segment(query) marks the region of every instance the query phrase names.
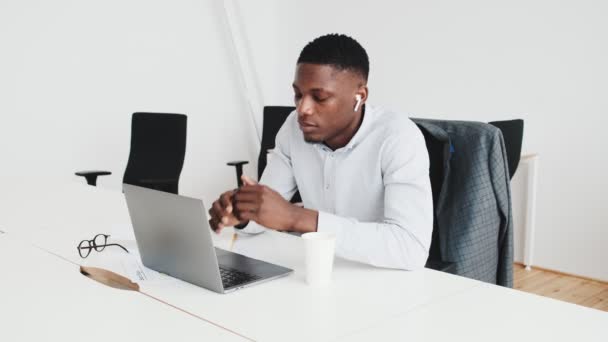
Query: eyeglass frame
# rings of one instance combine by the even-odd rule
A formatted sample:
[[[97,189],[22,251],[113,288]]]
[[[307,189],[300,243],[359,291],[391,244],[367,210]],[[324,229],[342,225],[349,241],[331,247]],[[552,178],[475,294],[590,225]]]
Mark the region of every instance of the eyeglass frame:
[[[81,241],[76,248],[81,258],[87,258],[90,254],[93,249],[98,252],[102,252],[106,247],[111,246],[117,246],[121,248],[128,253],[130,252],[123,246],[119,244],[115,243],[107,244],[107,240],[111,235],[100,233],[102,234],[97,234],[94,238],[90,240],[85,240],[87,239]],[[104,243],[101,245],[96,245],[95,240],[101,236],[104,238]],[[84,257],[82,250],[88,250]],[[84,242],[88,243],[88,246],[82,246]]]

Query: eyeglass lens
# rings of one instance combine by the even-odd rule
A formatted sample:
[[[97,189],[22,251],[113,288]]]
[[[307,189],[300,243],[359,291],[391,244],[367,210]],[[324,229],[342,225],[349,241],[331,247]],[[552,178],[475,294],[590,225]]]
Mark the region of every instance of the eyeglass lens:
[[[103,234],[99,234],[95,236],[93,240],[94,247],[97,252],[99,252],[104,251],[107,240],[107,235]]]
[[[85,240],[81,241],[78,247],[78,251],[81,257],[84,258],[85,258],[90,254],[91,250],[90,240]]]

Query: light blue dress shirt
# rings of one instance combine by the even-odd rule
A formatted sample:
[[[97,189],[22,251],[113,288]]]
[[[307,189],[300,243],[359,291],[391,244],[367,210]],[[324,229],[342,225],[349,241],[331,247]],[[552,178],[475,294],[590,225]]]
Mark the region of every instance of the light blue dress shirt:
[[[318,211],[317,231],[322,232],[332,232],[336,234],[336,256],[381,267],[413,270],[424,266],[428,257],[433,225],[432,193],[429,176],[429,159],[423,135],[414,123],[404,114],[366,105],[363,122],[354,136],[347,145],[334,151],[321,143],[309,143],[305,141],[297,121],[297,112],[292,112],[278,133],[275,148],[271,153],[260,183],[268,186],[289,200],[298,189],[302,198],[304,207]],[[243,231],[249,233],[258,233],[266,229],[251,221]]]

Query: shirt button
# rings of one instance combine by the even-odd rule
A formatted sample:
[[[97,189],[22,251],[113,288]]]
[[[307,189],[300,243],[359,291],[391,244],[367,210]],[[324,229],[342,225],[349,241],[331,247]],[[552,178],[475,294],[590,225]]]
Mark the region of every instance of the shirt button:
[[[330,187],[330,186],[328,183],[326,186],[326,189],[329,189]]]

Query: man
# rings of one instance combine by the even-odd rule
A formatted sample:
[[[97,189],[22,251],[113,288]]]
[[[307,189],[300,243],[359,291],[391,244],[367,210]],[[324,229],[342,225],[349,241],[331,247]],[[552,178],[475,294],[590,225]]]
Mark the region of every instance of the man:
[[[298,58],[293,86],[296,109],[287,119],[277,135],[275,148],[259,184],[244,176],[242,188],[222,194],[209,211],[211,228],[218,233],[225,226],[247,225],[242,231],[254,233],[264,230],[260,226],[280,231],[313,232],[332,232],[336,234],[336,256],[382,267],[412,270],[423,267],[428,256],[432,231],[432,196],[429,177],[429,160],[423,136],[414,123],[405,115],[365,105],[368,95],[367,83],[369,64],[366,52],[354,39],[343,35],[331,34],[317,38],[305,47]],[[302,198],[304,207],[295,206],[287,200],[298,190]]]

